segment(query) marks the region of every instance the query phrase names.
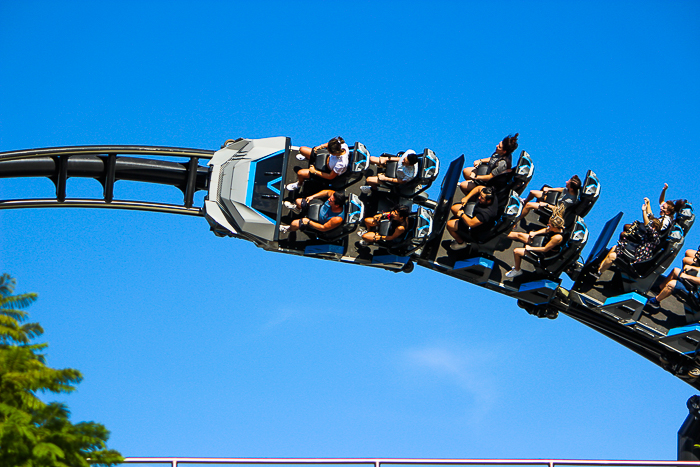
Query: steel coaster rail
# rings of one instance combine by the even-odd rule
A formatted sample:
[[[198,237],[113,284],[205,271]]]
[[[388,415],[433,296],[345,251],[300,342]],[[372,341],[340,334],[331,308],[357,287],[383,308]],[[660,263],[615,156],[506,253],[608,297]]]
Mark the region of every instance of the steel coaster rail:
[[[101,145],[95,146],[43,148],[14,151],[0,153],[0,178],[27,177],[48,177],[56,187],[56,199],[0,200],[0,209],[44,207],[93,207],[129,209],[192,215],[201,215],[198,208],[193,208],[195,192],[208,189],[209,177],[209,167],[199,165],[199,159],[210,160],[215,151],[199,149],[152,146]],[[114,200],[114,183],[119,180],[126,180],[175,186],[183,192],[183,206],[139,201],[124,201]],[[68,199],[66,193],[67,179],[73,177],[94,178],[104,187],[103,199]],[[145,158],[144,156],[188,159],[187,163]]]
[[[10,200],[0,200],[0,209],[43,208],[65,207],[80,208],[99,208],[133,210],[197,216],[203,216],[201,209],[196,207],[186,208],[188,207],[178,205],[124,200],[114,200],[108,203],[100,199],[72,199],[68,198],[61,202],[55,199],[32,199]]]
[[[201,458],[179,457],[129,457],[124,460],[124,464],[169,464],[173,467],[177,467],[180,464],[204,464],[237,465],[241,464],[256,465],[268,465],[272,464],[287,465],[370,465],[377,467],[384,465],[418,465],[422,466],[441,465],[447,465],[464,466],[468,465],[481,466],[543,466],[549,467],[564,466],[595,466],[626,467],[636,466],[645,467],[700,466],[700,461],[608,460],[577,460],[555,459],[403,459],[381,458]]]
[[[56,147],[10,151],[0,153],[0,161],[32,158],[41,156],[46,157],[68,155],[129,154],[134,155],[143,155],[173,157],[198,157],[204,159],[211,159],[215,151],[203,149],[159,146],[125,145],[90,145],[84,146]]]

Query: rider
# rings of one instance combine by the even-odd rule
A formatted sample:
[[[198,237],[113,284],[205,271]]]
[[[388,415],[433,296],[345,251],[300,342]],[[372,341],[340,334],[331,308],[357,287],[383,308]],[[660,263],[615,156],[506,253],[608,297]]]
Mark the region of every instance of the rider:
[[[362,244],[378,242],[388,242],[398,238],[407,231],[408,223],[408,217],[410,213],[409,207],[404,205],[399,205],[390,211],[379,213],[374,216],[363,219],[367,229],[358,231],[358,235],[362,237]],[[391,222],[389,230],[385,236],[376,231],[383,220],[388,220]]]
[[[508,135],[498,144],[493,154],[488,158],[474,160],[474,167],[468,167],[463,170],[463,174],[465,181],[460,184],[460,188],[464,194],[469,194],[473,188],[479,185],[488,185],[494,177],[510,171],[512,167],[512,153],[517,149],[518,145],[517,141],[519,134]],[[476,170],[482,164],[488,164],[487,174],[483,175],[477,175]]]
[[[409,149],[403,153],[400,157],[380,157],[370,156],[370,162],[380,167],[386,167],[388,162],[397,162],[396,177],[392,178],[380,173],[375,176],[368,177],[366,181],[368,185],[360,187],[362,193],[369,193],[372,188],[376,188],[382,182],[389,182],[399,184],[403,184],[415,178],[417,173],[419,157],[413,150]]]
[[[522,257],[526,255],[528,251],[536,253],[545,253],[559,246],[563,241],[563,231],[565,223],[562,216],[565,209],[564,205],[558,205],[549,220],[547,227],[538,230],[525,233],[521,232],[510,232],[507,238],[519,241],[526,245],[522,248],[515,248],[513,252],[514,256],[514,267],[504,275],[509,278],[515,278],[522,274],[521,265]],[[530,245],[534,237],[543,235],[546,239],[543,246],[537,247]]]
[[[646,228],[642,230],[642,241],[635,245],[635,249],[633,254],[634,258],[630,264],[633,264],[650,259],[660,242],[660,234],[663,229],[663,220],[651,216],[651,210],[649,198],[644,198],[644,203],[642,207],[643,220]],[[612,247],[600,265],[597,271],[593,273],[594,277],[599,278],[602,273],[608,269],[617,258],[617,255],[620,248],[625,248],[629,245],[634,245],[629,242],[626,236],[622,235],[616,246]]]
[[[524,206],[521,216],[523,219],[531,210],[546,206],[550,205],[543,200],[549,192],[555,192],[564,193],[558,200],[557,205],[564,205],[566,210],[576,204],[578,197],[578,192],[581,186],[581,180],[577,175],[573,175],[566,183],[564,187],[555,188],[545,187],[541,190],[531,190],[529,194],[523,202]],[[530,201],[536,198],[538,201]]]
[[[325,180],[330,181],[346,172],[349,161],[349,148],[342,137],[337,136],[325,144],[312,148],[303,146],[299,148],[299,153],[296,157],[301,161],[310,160],[311,156],[316,154],[319,149],[328,149],[329,155],[326,159],[326,165],[330,171],[326,172],[316,169],[313,165],[306,169],[300,169],[297,173],[297,181],[289,184],[285,188],[289,191],[300,189],[303,183],[312,176],[316,176]]]
[[[280,225],[279,229],[280,233],[284,233],[293,232],[299,230],[304,231],[311,229],[321,232],[330,231],[343,224],[345,216],[345,209],[346,195],[342,192],[331,190],[323,190],[313,195],[305,198],[297,198],[294,203],[284,202],[285,206],[297,214],[301,213],[306,214],[309,205],[315,201],[319,203],[324,200],[319,212],[319,222],[313,221],[307,217],[303,217],[292,221],[291,225]]]
[[[477,186],[465,197],[460,202],[452,206],[451,211],[457,217],[447,222],[447,229],[451,236],[456,239],[450,243],[450,249],[455,250],[459,250],[467,247],[467,244],[459,234],[458,231],[469,232],[481,226],[485,226],[497,218],[498,212],[498,203],[491,187]],[[474,210],[472,217],[467,216],[464,211],[467,203],[474,197],[478,197],[478,202]]]

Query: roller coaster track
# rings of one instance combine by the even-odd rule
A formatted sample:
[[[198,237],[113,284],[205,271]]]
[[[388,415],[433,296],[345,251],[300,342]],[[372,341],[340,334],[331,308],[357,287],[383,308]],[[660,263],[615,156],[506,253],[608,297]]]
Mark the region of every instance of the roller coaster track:
[[[209,166],[199,166],[199,160],[210,160],[216,151],[171,147],[114,145],[107,146],[59,147],[13,151],[0,153],[0,178],[37,177],[47,177],[55,184],[56,198],[0,200],[0,209],[65,207],[123,209],[200,216],[204,216],[201,208],[193,206],[195,192],[209,189],[210,171]],[[561,293],[547,304],[547,309],[564,314],[597,331],[684,380],[693,387],[700,390],[700,378],[688,378],[688,369],[700,370],[700,364],[689,358],[672,354],[659,343],[642,337],[627,327],[593,313],[587,307],[567,298],[568,292],[560,288]],[[114,200],[114,183],[120,180],[125,180],[174,186],[183,192],[183,201],[181,205],[129,200]],[[103,186],[103,197],[99,199],[67,198],[66,193],[67,180],[72,177],[94,178]],[[182,158],[183,163],[151,158],[153,157]],[[530,312],[536,311],[530,306],[523,306]]]
[[[63,147],[23,150],[0,153],[0,178],[31,177],[47,177],[54,183],[56,190],[55,198],[41,199],[0,200],[0,209],[64,207],[124,209],[201,216],[201,209],[193,206],[195,192],[208,189],[209,177],[209,167],[199,165],[199,159],[209,160],[215,152],[208,150],[170,147],[113,145],[103,146]],[[183,192],[183,201],[182,205],[114,199],[114,183],[120,180],[124,180],[175,186]],[[66,198],[67,179],[73,177],[95,178],[103,187],[103,197],[99,199]],[[176,162],[154,159],[148,157],[183,158],[186,162]]]

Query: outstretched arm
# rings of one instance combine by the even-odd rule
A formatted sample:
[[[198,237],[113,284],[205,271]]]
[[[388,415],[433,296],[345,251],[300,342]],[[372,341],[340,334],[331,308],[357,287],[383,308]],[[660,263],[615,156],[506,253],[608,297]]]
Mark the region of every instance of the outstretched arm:
[[[309,173],[313,174],[327,180],[331,180],[337,177],[338,174],[334,171],[329,172],[331,173],[326,173],[318,170],[313,166],[312,165],[309,169]]]
[[[406,229],[404,226],[398,226],[394,231],[392,235],[388,236],[382,236],[381,235],[380,240],[386,241],[390,241],[393,240],[401,235],[405,233]]]
[[[700,277],[687,274],[685,272],[681,272],[678,277],[681,279],[684,279],[690,283],[700,286]]]
[[[323,224],[315,222],[307,218],[308,220],[307,224],[316,230],[323,232],[329,231],[339,226],[343,221],[342,217],[333,217]]]
[[[644,198],[644,203],[642,207],[643,215],[643,220],[645,226],[649,223],[649,217],[652,213],[651,211],[650,202],[648,198]]]
[[[668,185],[669,184],[665,183],[663,188],[659,197],[659,204],[663,204],[665,201],[665,196]]]
[[[564,237],[560,234],[558,234],[552,236],[552,237],[547,244],[541,247],[526,246],[526,251],[545,252],[549,251],[561,243]]]

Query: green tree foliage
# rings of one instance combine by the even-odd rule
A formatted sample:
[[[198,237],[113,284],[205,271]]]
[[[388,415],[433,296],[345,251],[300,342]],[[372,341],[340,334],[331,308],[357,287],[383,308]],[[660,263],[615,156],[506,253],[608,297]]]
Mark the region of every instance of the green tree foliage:
[[[47,347],[46,343],[31,342],[44,333],[39,323],[26,323],[29,314],[22,310],[32,304],[38,296],[33,293],[14,295],[15,280],[5,273],[0,278],[0,466],[25,467],[79,467],[93,465],[115,465],[124,460],[117,451],[105,449],[109,433],[103,425],[93,422],[71,423],[69,419],[70,413],[65,405],[58,403],[44,403],[37,396],[37,392],[71,393],[82,379],[81,373],[74,369],[53,369],[46,366],[44,351]]]

